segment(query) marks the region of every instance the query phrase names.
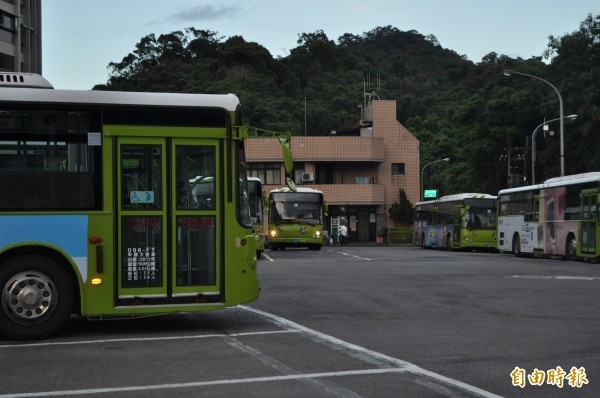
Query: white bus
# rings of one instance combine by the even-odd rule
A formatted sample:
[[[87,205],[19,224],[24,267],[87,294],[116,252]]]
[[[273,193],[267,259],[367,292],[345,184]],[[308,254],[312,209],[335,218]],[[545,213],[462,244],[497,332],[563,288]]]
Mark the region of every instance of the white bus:
[[[539,184],[501,190],[498,195],[499,205],[498,232],[498,249],[503,252],[512,252],[517,256],[523,254],[535,254],[551,256],[559,256],[570,259],[598,258],[600,252],[597,231],[599,227],[598,210],[600,186],[600,172],[591,172],[582,174],[553,178]]]

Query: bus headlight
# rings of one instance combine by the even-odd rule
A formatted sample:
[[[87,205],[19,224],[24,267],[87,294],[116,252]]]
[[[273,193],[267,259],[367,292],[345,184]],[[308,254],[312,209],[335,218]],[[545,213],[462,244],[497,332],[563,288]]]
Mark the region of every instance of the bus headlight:
[[[271,230],[270,233],[271,237],[276,237],[277,235],[277,231],[275,230]]]
[[[316,229],[315,234],[318,239],[320,237],[321,233],[319,230],[317,230]]]

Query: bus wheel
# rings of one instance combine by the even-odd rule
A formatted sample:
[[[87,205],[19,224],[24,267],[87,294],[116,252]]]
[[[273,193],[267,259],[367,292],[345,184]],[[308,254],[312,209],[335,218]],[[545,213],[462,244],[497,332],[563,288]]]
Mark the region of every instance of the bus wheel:
[[[54,261],[46,257],[31,255],[27,255],[11,259],[0,267],[0,288],[2,288],[0,299],[0,333],[14,339],[24,340],[31,339],[40,339],[48,336],[60,329],[71,314],[74,297],[73,288],[65,271]]]
[[[570,234],[567,239],[566,252],[566,259],[569,261],[573,261],[577,260],[577,254],[576,250],[577,244],[575,239],[573,235],[571,234]]]
[[[446,244],[446,249],[448,250],[452,250],[452,242],[451,235],[449,234],[447,235]]]
[[[262,256],[262,250],[258,250],[256,251],[257,259],[260,259]]]
[[[515,257],[519,257],[521,255],[520,240],[519,235],[517,234],[515,234],[513,238],[512,248],[512,252]]]
[[[276,251],[278,250],[278,246],[275,244],[271,244],[270,246],[270,250],[272,251]]]

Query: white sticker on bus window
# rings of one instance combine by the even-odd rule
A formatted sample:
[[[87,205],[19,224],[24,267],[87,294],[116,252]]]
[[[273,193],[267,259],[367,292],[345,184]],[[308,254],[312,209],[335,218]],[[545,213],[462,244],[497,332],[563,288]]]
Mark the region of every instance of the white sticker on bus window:
[[[88,146],[101,146],[101,133],[97,132],[88,132]]]
[[[154,203],[154,191],[130,191],[130,203],[133,204],[143,204]]]

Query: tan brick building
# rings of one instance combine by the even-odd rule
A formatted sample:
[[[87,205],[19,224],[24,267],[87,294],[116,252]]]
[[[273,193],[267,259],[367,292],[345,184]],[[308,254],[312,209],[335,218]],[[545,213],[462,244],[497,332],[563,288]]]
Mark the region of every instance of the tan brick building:
[[[330,209],[323,229],[336,232],[339,222],[345,222],[349,230],[351,242],[383,242],[384,227],[393,227],[394,223],[389,217],[388,210],[394,202],[399,202],[399,189],[403,188],[412,204],[416,204],[420,197],[419,141],[403,126],[396,119],[396,100],[372,100],[365,106],[360,128],[353,134],[322,136],[294,136],[291,143],[294,162],[294,179],[297,184],[322,191]],[[285,174],[281,149],[277,140],[249,139],[246,145],[246,159],[248,163],[249,175],[261,178],[265,192],[285,185]]]

